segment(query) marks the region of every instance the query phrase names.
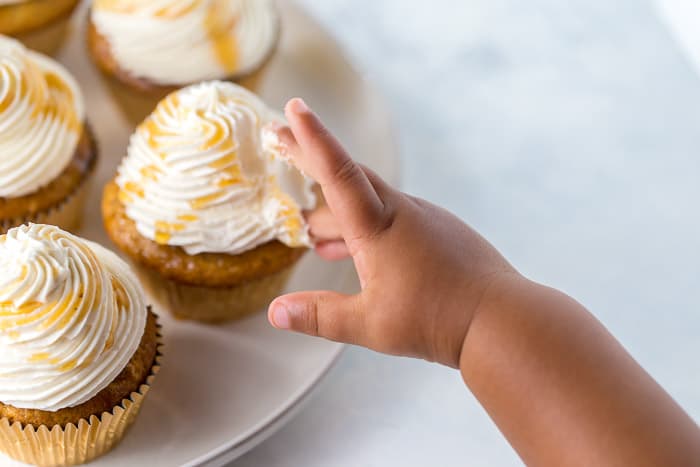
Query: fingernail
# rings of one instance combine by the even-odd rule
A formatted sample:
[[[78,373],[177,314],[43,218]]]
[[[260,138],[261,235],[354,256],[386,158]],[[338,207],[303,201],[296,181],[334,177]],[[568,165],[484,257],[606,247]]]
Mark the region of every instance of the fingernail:
[[[300,114],[301,113],[305,113],[310,111],[309,107],[307,105],[302,98],[294,98],[290,103],[290,105],[292,112]]]
[[[291,321],[289,312],[286,306],[281,303],[273,303],[271,313],[271,319],[273,326],[279,329],[291,329]]]

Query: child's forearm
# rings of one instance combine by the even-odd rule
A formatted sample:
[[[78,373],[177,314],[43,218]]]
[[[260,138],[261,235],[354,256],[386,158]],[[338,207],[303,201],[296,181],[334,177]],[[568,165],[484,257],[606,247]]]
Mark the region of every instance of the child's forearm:
[[[587,310],[566,295],[514,275],[491,286],[472,322],[462,351],[460,365],[463,378],[514,447],[528,465],[635,466],[700,466],[700,428],[646,372],[635,362],[623,348]]]

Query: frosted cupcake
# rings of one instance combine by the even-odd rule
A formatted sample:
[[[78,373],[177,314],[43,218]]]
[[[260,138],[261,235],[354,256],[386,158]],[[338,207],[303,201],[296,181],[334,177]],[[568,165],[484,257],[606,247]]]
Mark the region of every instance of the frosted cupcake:
[[[158,329],[155,318],[147,309],[142,289],[126,263],[104,248],[51,226],[33,224],[19,227],[0,237],[0,350],[0,451],[22,462],[38,465],[72,465],[86,462],[105,453],[118,443],[134,420],[156,372],[158,361]]]
[[[0,0],[0,33],[17,37],[29,47],[44,53],[52,53],[61,45],[67,33],[70,16],[80,0]]]
[[[282,158],[276,134],[269,126],[280,118],[253,94],[234,84],[226,82],[207,82],[185,88],[168,96],[134,133],[116,179],[104,189],[103,210],[106,229],[112,239],[135,263],[145,286],[160,303],[178,317],[209,322],[232,320],[260,309],[282,290],[294,265],[310,245],[308,229],[301,211],[314,208],[313,183]]]
[[[249,88],[255,90],[279,42],[280,23],[278,13],[272,0],[158,0],[147,2],[136,0],[95,0],[91,9],[88,41],[94,60],[105,73],[124,86],[112,87],[131,118],[139,121],[151,112],[156,103],[169,93],[181,87],[207,80],[221,79],[230,80]],[[135,96],[133,90],[142,93]]]
[[[97,153],[94,142],[86,125],[83,98],[75,80],[60,64],[42,55],[28,50],[21,43],[0,35],[0,234],[11,228],[29,221],[57,225],[70,231],[80,224],[88,180],[95,166]]]

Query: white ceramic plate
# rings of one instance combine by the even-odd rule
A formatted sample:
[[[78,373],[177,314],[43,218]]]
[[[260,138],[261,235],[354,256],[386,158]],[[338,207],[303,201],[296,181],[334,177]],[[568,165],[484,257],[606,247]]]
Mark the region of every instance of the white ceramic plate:
[[[111,453],[95,462],[94,466],[222,466],[261,442],[289,419],[336,360],[342,348],[337,344],[274,330],[267,324],[264,312],[238,323],[220,327],[183,323],[171,320],[164,309],[160,313],[164,327],[165,355],[163,367],[136,423],[123,442]],[[303,96],[322,116],[356,157],[391,181],[397,181],[396,151],[387,112],[382,101],[353,68],[331,36],[297,6],[288,1],[279,1],[283,12],[283,41],[261,94],[269,104],[281,108],[287,99],[297,95]],[[83,235],[111,246],[102,229],[99,208],[101,186],[114,175],[115,168],[123,155],[132,129],[122,117],[86,55],[83,37],[84,10],[76,18],[75,30],[59,58],[79,79],[87,100],[89,118],[99,140],[101,161]],[[326,288],[350,292],[357,286],[350,263],[327,264],[310,254],[305,257],[290,283],[290,290]],[[20,465],[2,457],[0,465],[11,467]]]
[[[662,16],[671,29],[673,33],[698,72],[700,72],[700,2],[697,0],[657,0],[656,2]]]

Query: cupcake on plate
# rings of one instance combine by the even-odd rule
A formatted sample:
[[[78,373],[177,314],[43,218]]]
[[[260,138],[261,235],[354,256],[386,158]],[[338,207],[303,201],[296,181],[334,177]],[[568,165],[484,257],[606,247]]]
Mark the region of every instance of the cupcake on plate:
[[[191,86],[169,95],[134,133],[115,180],[106,186],[102,203],[106,230],[115,243],[133,260],[146,288],[154,298],[178,317],[208,322],[225,321],[241,317],[265,306],[284,286],[293,266],[311,244],[302,211],[313,208],[316,202],[312,182],[290,165],[280,152],[279,141],[271,126],[282,119],[250,92],[232,83],[216,81]]]
[[[15,36],[31,48],[46,53],[51,53],[58,49],[65,38],[67,32],[71,14],[80,0],[0,0],[0,34]]]
[[[255,91],[265,69],[276,49],[279,40],[280,24],[278,12],[272,0],[162,0],[147,2],[136,0],[94,0],[90,14],[88,41],[93,59],[104,73],[123,86],[110,86],[131,118],[141,121],[165,95],[181,87],[207,80],[230,80]]]
[[[29,50],[16,40],[0,35],[0,234],[27,221],[57,225],[67,230],[77,228],[81,220],[84,201],[88,187],[87,182],[96,164],[97,152],[94,140],[86,124],[83,98],[76,82],[64,67],[45,56]]]
[[[127,264],[105,248],[74,236],[54,226],[31,224],[12,229],[0,238],[0,351],[0,451],[22,462],[43,466],[74,465],[89,461],[107,452],[118,443],[137,415],[159,363],[159,332],[155,316],[148,310],[142,289]]]

